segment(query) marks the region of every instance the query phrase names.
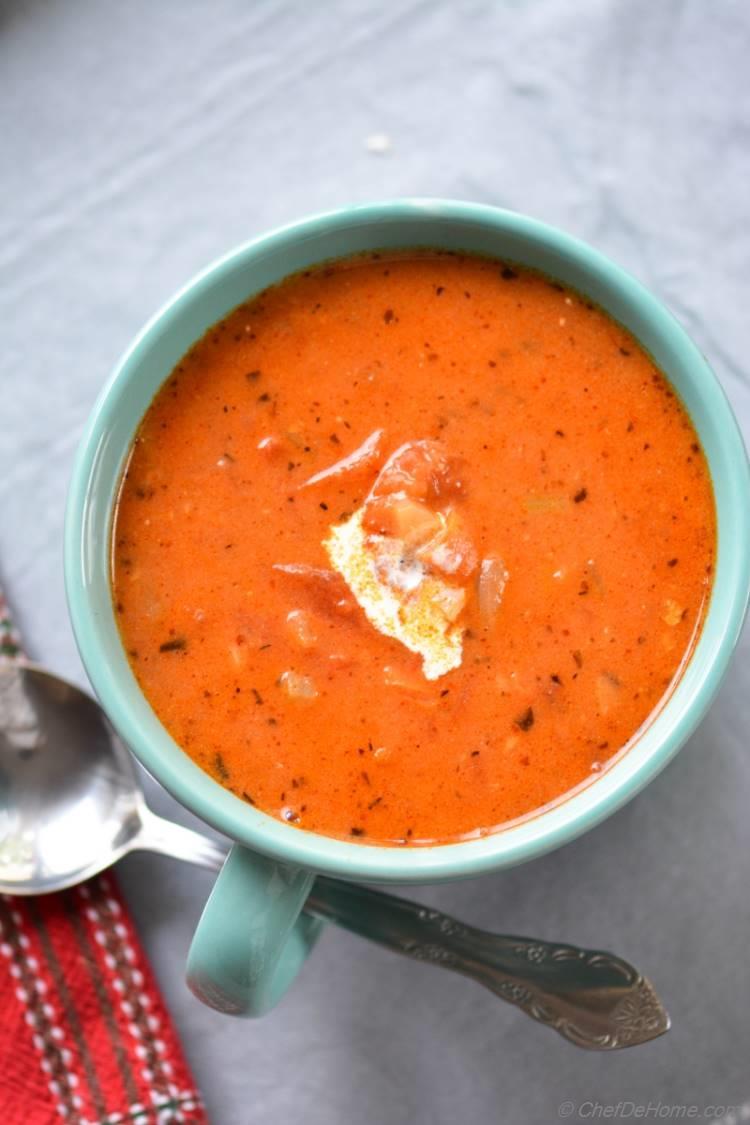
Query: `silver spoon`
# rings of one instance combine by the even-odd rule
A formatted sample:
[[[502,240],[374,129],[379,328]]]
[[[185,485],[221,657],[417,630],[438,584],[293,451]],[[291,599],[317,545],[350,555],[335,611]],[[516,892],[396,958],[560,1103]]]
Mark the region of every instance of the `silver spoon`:
[[[0,664],[0,892],[15,895],[41,894],[67,888],[95,875],[133,850],[152,850],[218,871],[226,856],[225,848],[196,832],[157,816],[147,808],[130,755],[93,698],[41,668],[25,663]],[[520,937],[496,935],[467,926],[439,912],[369,888],[319,876],[304,909],[398,953],[467,975],[578,1046],[605,1051],[646,1042],[669,1030],[670,1020],[649,981],[623,960],[610,954]]]

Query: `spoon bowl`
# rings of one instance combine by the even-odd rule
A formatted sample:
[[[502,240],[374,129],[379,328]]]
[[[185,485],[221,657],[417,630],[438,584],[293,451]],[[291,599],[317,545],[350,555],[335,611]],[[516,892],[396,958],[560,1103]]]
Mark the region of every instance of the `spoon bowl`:
[[[154,850],[219,867],[226,851],[212,841],[153,814],[145,804],[132,758],[94,699],[73,685],[39,667],[26,663],[0,665],[0,893],[30,895],[63,890],[95,875],[133,850]]]

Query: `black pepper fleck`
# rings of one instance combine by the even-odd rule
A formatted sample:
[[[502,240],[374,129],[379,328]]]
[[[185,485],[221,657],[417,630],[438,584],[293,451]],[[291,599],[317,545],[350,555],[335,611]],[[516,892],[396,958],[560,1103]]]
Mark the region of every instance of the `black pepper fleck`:
[[[163,643],[159,647],[159,652],[164,653],[180,651],[186,650],[187,646],[187,640],[183,637],[175,637]]]
[[[522,731],[529,731],[534,724],[535,719],[533,710],[530,706],[518,717],[516,718],[515,723]]]

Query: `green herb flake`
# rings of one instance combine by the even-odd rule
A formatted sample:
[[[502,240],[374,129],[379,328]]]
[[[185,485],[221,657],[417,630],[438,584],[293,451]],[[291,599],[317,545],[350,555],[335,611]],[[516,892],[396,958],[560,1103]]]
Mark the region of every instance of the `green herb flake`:
[[[214,771],[220,781],[225,782],[229,779],[229,772],[227,768],[223,757],[221,753],[217,752],[215,753],[213,763]]]

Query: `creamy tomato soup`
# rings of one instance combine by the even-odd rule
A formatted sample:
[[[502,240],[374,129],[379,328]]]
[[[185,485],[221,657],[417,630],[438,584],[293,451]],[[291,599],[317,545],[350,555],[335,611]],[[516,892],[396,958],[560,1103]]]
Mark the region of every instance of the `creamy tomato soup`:
[[[579,293],[515,265],[463,255],[418,253],[352,259],[293,276],[249,301],[208,332],[177,365],[140,425],[123,481],[113,529],[113,592],[121,633],[134,674],[156,714],[185,752],[237,797],[300,828],[366,842],[406,845],[451,841],[492,831],[536,811],[592,778],[630,743],[667,695],[696,642],[710,591],[715,543],[714,504],[706,462],[690,420],[668,383],[633,337]]]

